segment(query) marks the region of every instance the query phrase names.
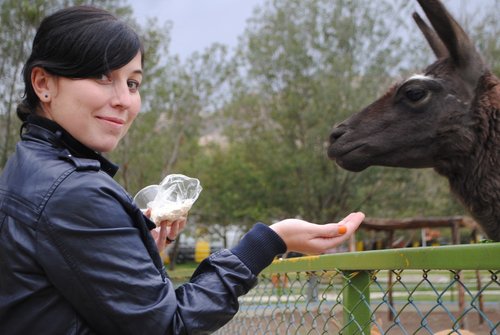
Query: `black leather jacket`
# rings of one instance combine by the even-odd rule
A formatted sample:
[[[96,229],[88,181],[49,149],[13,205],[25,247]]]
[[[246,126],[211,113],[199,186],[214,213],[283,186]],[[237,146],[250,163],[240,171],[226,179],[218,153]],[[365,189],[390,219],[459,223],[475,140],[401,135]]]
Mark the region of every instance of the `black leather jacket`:
[[[256,275],[286,248],[281,238],[265,225],[257,223],[233,250],[224,250],[212,255],[201,264],[189,282],[175,289],[168,277],[149,231],[154,226],[133,203],[129,194],[111,178],[118,168],[98,154],[81,145],[54,123],[43,118],[32,118],[24,127],[22,138],[0,176],[0,334],[190,334],[204,334],[212,332],[230,320],[238,308],[238,296],[243,295],[256,284]]]

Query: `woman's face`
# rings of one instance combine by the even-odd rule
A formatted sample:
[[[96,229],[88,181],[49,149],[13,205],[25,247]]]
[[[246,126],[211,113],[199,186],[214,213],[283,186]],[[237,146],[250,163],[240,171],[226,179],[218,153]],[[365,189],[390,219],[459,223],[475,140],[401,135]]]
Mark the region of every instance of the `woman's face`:
[[[53,77],[49,88],[50,102],[43,104],[42,111],[44,116],[56,122],[80,142],[86,146],[98,152],[108,152],[114,149],[127,132],[130,126],[140,110],[141,100],[138,88],[142,80],[141,54],[139,52],[128,64],[98,78],[74,79],[59,77]]]

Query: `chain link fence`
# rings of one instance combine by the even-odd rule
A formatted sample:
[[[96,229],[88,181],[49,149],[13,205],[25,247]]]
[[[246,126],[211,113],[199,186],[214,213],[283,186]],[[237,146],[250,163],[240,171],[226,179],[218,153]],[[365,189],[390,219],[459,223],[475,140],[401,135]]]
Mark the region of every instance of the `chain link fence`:
[[[216,333],[221,334],[424,334],[496,334],[500,329],[500,243],[471,245],[383,250],[339,254],[278,260],[262,273],[258,285],[240,300],[240,310],[233,320]]]

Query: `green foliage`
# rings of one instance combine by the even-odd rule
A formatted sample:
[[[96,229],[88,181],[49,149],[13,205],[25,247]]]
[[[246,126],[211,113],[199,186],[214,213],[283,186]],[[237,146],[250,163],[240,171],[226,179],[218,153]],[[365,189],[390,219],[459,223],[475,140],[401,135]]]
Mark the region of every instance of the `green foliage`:
[[[131,15],[131,8],[125,5],[126,1],[122,0],[95,0],[91,1],[73,0],[1,0],[0,5],[0,59],[0,76],[2,80],[0,86],[0,167],[4,165],[8,157],[12,152],[19,137],[19,129],[21,124],[16,115],[16,109],[24,94],[24,86],[22,78],[22,68],[31,50],[31,43],[41,20],[47,15],[61,8],[76,4],[90,4],[106,8],[122,16]]]
[[[500,11],[500,0],[495,0],[494,8],[482,8],[482,14],[475,16],[476,20],[472,29],[472,37],[476,44],[479,50],[481,50],[486,62],[497,76],[500,76],[500,41],[498,37],[500,34],[500,23],[498,19],[498,14]]]
[[[204,186],[205,193],[200,199],[198,204],[201,208],[203,221],[210,221],[225,225],[240,222],[250,224],[269,214],[272,209],[267,201],[268,197],[266,193],[268,188],[262,175],[264,171],[259,165],[246,157],[247,153],[239,149],[238,144],[230,147],[227,151],[216,148],[200,162],[204,166],[199,166],[200,178]]]
[[[31,46],[30,42],[33,38],[38,23],[48,10],[53,2],[51,1],[25,1],[5,0],[0,2],[0,45],[0,78],[2,78],[0,89],[0,166],[4,165],[9,155],[13,150],[17,138],[20,123],[15,115],[15,111],[22,92],[21,76],[23,64],[22,60],[26,59]]]
[[[380,91],[381,83],[389,84],[391,71],[398,67],[401,57],[398,53],[402,38],[393,32],[395,23],[381,19],[391,15],[391,11],[407,10],[407,6],[392,7],[385,3],[316,0],[312,1],[269,1],[263,10],[252,18],[243,38],[239,56],[247,71],[233,94],[235,98],[224,112],[232,121],[225,131],[231,143],[238,143],[239,150],[249,152],[248,159],[264,168],[262,185],[267,185],[268,206],[275,209],[266,220],[287,216],[300,216],[318,222],[332,221],[352,210],[360,209],[377,195],[377,199],[386,197],[379,192],[387,187],[379,182],[366,184],[367,180],[385,180],[386,170],[372,169],[360,174],[352,174],[342,170],[326,158],[326,141],[331,126],[373,100]]]
[[[145,75],[141,90],[143,108],[134,125],[110,158],[122,166],[116,178],[132,195],[147,184],[158,183],[168,173],[181,173],[199,178],[205,188],[190,215],[196,223],[209,229],[220,229],[235,224],[247,227],[256,221],[271,222],[278,219],[297,216],[320,223],[337,220],[350,211],[361,210],[373,217],[433,216],[462,214],[463,210],[449,194],[447,182],[433,171],[373,167],[359,173],[350,173],[341,169],[326,157],[326,148],[331,127],[371,102],[401,76],[419,69],[433,60],[430,50],[410,17],[416,6],[414,2],[326,0],[270,0],[253,12],[234,57],[229,56],[226,46],[215,44],[183,61],[169,51],[171,24],[151,20],[142,26],[137,23],[130,8],[124,0],[83,1],[79,0],[24,1],[2,0],[0,4],[0,75],[3,79],[0,85],[0,145],[2,164],[11,152],[18,135],[19,123],[14,115],[17,103],[22,95],[21,70],[37,25],[43,16],[64,6],[83,3],[106,7],[130,22],[143,37],[145,48]],[[499,30],[497,0],[495,10],[484,9],[470,25],[473,38],[495,72],[499,73],[500,46],[497,38]]]
[[[198,174],[192,168],[194,158],[199,154],[199,141],[203,127],[203,117],[217,106],[216,98],[231,71],[225,59],[226,53],[225,46],[215,45],[200,54],[194,54],[183,64],[178,58],[168,55],[169,27],[164,28],[163,32],[151,23],[147,33],[146,52],[148,63],[145,67],[153,68],[145,74],[145,85],[140,89],[143,100],[143,108],[132,129],[111,157],[120,162],[124,168],[117,177],[129,191],[135,192],[146,185],[159,183],[166,175],[171,173]]]

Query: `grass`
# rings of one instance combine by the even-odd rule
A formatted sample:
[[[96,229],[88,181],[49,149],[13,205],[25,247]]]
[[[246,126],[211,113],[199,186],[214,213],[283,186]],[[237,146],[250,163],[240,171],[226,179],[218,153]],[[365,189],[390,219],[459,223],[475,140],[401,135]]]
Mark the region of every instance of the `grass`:
[[[174,270],[169,270],[169,264],[165,264],[166,269],[169,276],[174,279],[181,280],[186,280],[191,277],[197,267],[198,267],[199,263],[193,262],[185,262],[187,263],[180,264],[176,264]]]
[[[441,295],[440,299],[444,302],[451,302],[457,299],[457,289],[455,284],[450,286],[450,281],[454,280],[452,273],[446,270],[432,270],[427,273],[427,278],[433,287],[429,287],[428,284],[422,281],[423,274],[422,270],[405,270],[401,272],[401,282],[396,281],[397,275],[393,274],[393,283],[394,301],[408,301],[410,291],[412,301],[435,301]],[[199,264],[195,262],[189,262],[181,264],[176,264],[174,271],[168,270],[169,264],[165,265],[169,275],[175,283],[180,284],[189,280]],[[308,274],[301,272],[292,272],[288,274],[288,290],[282,294],[304,294],[305,281],[307,280]],[[377,281],[379,286],[376,285],[371,287],[371,293],[375,299],[380,299],[380,296],[387,292],[387,288],[388,270],[381,270],[376,272]],[[343,285],[342,276],[335,272],[326,271],[319,276],[322,281],[320,290],[325,290],[325,286],[336,285]],[[471,270],[465,270],[460,273],[460,280],[472,291],[471,293],[476,294],[476,272]],[[498,301],[498,293],[498,286],[492,285],[487,288],[483,293],[483,298],[485,302]],[[479,271],[481,276],[483,285],[490,282],[492,274],[488,271],[483,270]],[[273,293],[271,288],[267,286],[261,294],[268,295]],[[263,280],[270,280],[269,276],[264,276]],[[465,299],[470,300],[470,296],[466,294]],[[331,291],[331,288],[325,291]],[[433,291],[437,289],[437,293]],[[336,277],[331,278],[332,275]]]

